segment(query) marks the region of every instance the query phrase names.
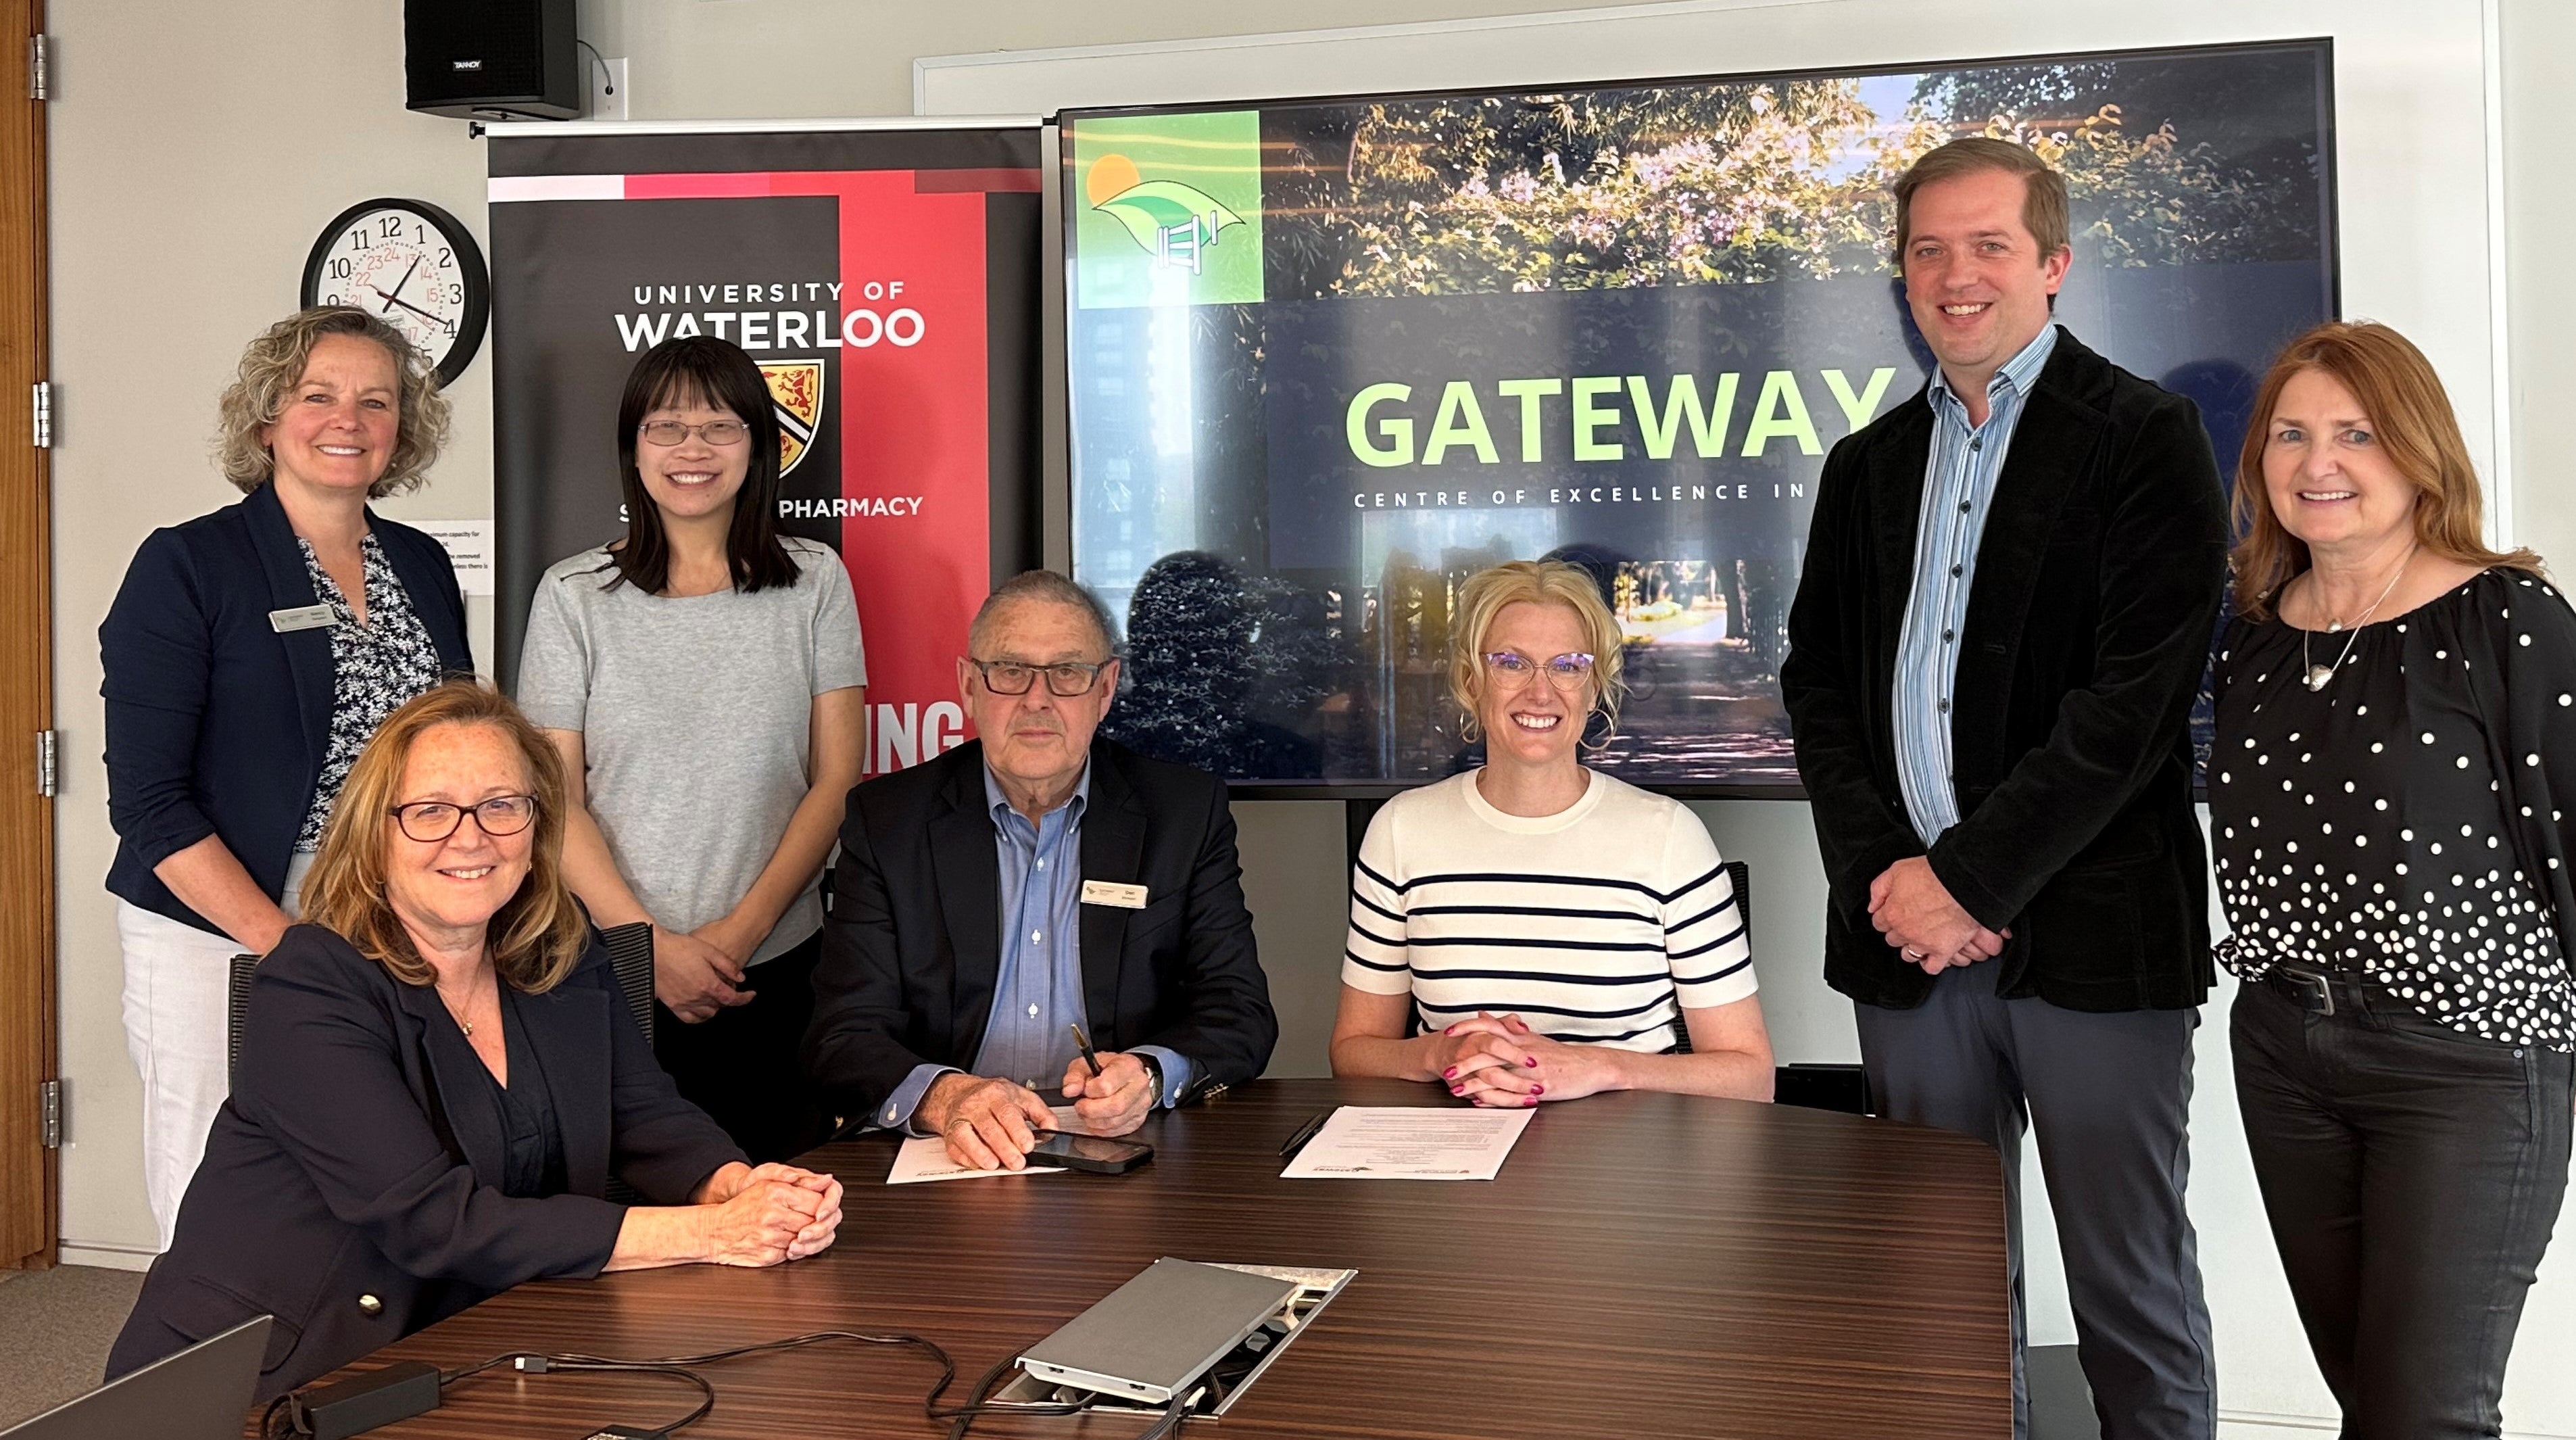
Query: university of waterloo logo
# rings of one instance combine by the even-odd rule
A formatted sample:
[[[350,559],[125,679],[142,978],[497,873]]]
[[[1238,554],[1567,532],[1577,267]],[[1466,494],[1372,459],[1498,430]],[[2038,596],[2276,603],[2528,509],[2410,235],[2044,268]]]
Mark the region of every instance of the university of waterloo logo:
[[[762,362],[760,367],[772,397],[780,431],[780,475],[791,473],[808,452],[821,419],[824,401],[825,367],[819,360]]]

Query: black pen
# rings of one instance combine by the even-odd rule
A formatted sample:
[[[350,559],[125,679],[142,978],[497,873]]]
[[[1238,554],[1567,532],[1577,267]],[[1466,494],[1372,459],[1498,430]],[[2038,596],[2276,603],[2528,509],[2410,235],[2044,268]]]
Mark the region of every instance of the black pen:
[[[1300,1127],[1279,1151],[1281,1158],[1291,1157],[1316,1135],[1329,1118],[1329,1112],[1318,1112]]]
[[[1079,1023],[1070,1023],[1069,1027],[1080,1051],[1082,1058],[1095,1078],[1103,1073],[1092,1045]]]

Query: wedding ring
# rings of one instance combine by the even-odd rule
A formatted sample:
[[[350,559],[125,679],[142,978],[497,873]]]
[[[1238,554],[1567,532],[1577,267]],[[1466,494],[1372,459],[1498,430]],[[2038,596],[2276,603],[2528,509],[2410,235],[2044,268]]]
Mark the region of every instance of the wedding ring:
[[[1926,952],[1912,947],[1907,947],[1904,951],[1905,956],[1910,959],[1918,961],[1927,958]]]

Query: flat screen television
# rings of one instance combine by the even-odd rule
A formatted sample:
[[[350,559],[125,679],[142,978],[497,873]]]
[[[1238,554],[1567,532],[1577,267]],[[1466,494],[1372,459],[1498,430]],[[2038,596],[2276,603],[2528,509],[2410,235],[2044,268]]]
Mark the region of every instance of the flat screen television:
[[[1073,571],[1121,622],[1127,672],[1105,733],[1228,776],[1239,795],[1378,796],[1477,763],[1446,687],[1452,613],[1464,579],[1505,558],[1562,557],[1588,568],[1621,621],[1629,697],[1588,764],[1684,796],[1800,794],[1777,673],[1819,471],[1832,444],[1922,387],[1931,367],[1891,261],[1894,178],[1923,151],[1962,134],[1991,134],[2032,145],[2068,177],[2075,253],[2057,319],[2116,363],[2197,400],[2223,470],[2232,472],[2256,381],[2284,340],[2337,312],[2330,42],[2321,40],[1844,70],[1067,113],[1060,116],[1066,238]]]

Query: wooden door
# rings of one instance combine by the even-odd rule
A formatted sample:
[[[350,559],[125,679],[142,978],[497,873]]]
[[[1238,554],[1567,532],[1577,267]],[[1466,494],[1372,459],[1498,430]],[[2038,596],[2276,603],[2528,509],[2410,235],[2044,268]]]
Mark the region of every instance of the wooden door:
[[[38,762],[40,738],[51,734],[50,549],[47,452],[39,446],[34,388],[48,376],[45,172],[46,102],[35,94],[33,37],[41,33],[41,0],[0,0],[0,193],[0,1268],[44,1267],[53,1264],[58,1203],[56,1153],[43,1132],[43,1095],[57,1072],[53,804]]]

